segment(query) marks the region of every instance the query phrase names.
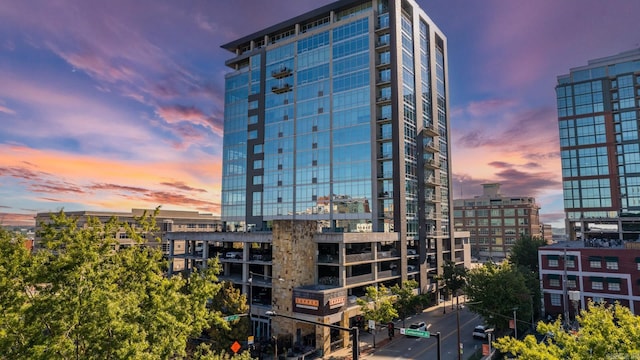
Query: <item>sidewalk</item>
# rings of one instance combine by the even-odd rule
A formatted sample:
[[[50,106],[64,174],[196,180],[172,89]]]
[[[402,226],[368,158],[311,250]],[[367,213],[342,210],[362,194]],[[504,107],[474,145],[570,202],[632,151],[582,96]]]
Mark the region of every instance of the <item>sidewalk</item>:
[[[402,320],[395,322],[396,334],[392,340],[388,338],[386,329],[378,332],[376,335],[375,348],[373,346],[373,334],[364,331],[359,333],[360,353],[360,359],[363,359],[373,352],[390,344],[401,336],[398,329],[402,327]],[[349,347],[340,349],[325,356],[319,359],[326,360],[348,360],[352,359],[352,350],[350,346]],[[444,317],[453,312],[450,306],[450,302],[447,302],[447,314],[443,313],[443,304],[435,305],[424,310],[422,312],[431,318]],[[407,327],[411,322],[411,320],[407,320]],[[461,302],[462,306],[465,303]]]

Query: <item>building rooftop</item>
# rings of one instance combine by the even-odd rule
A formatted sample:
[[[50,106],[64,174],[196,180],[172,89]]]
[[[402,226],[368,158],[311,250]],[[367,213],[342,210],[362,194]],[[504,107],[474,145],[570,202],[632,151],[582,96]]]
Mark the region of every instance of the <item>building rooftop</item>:
[[[598,248],[602,248],[621,249],[625,248],[627,243],[635,243],[640,244],[640,241],[630,241],[615,239],[609,239],[593,238],[591,239],[556,242],[540,248],[541,249],[563,249]]]

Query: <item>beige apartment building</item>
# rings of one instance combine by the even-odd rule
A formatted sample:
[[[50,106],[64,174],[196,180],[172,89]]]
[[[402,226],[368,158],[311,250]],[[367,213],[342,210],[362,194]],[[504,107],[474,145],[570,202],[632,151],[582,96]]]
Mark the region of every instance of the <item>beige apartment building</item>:
[[[470,231],[471,255],[481,260],[501,261],[508,256],[511,247],[520,236],[529,236],[543,238],[539,216],[540,207],[536,203],[535,198],[524,196],[507,196],[500,194],[500,183],[483,184],[483,194],[470,199],[454,199],[454,215],[456,231]]]
[[[219,216],[207,213],[200,213],[196,211],[164,210],[159,210],[156,217],[157,231],[145,235],[146,241],[145,246],[161,247],[166,256],[169,252],[169,243],[166,239],[166,234],[170,232],[190,232],[188,233],[222,231],[222,224]],[[129,212],[89,211],[70,211],[64,212],[66,216],[77,219],[78,227],[86,227],[89,218],[97,218],[100,222],[105,223],[115,217],[121,222],[125,222],[135,226],[136,218],[142,217],[146,213],[150,215],[154,213],[155,209],[133,209]],[[37,250],[42,244],[38,234],[44,224],[51,222],[52,215],[59,214],[56,212],[41,212],[36,215],[36,234],[33,248]],[[184,241],[175,242],[174,253],[179,254],[202,251],[201,246],[195,243],[188,243]],[[130,238],[125,229],[121,228],[116,234],[120,247],[128,247],[134,244],[134,240]],[[185,269],[189,265],[185,262],[174,262],[174,270]]]

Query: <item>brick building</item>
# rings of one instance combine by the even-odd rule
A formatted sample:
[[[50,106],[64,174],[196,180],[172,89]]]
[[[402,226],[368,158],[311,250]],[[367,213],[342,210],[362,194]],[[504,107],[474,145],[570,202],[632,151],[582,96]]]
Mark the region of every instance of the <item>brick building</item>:
[[[589,300],[611,303],[616,302],[628,307],[636,314],[640,313],[640,243],[620,240],[596,239],[581,241],[567,241],[546,246],[540,248],[538,253],[540,272],[540,276],[543,298],[544,313],[554,316],[563,314],[574,320],[576,309],[584,309]]]
[[[496,183],[483,184],[483,195],[468,199],[454,199],[454,206],[455,231],[468,231],[470,234],[471,254],[481,259],[491,259],[495,261],[499,261],[507,257],[511,247],[520,236],[529,236],[542,238],[542,234],[539,219],[539,207],[533,197],[523,196],[508,196],[500,194],[500,184]]]

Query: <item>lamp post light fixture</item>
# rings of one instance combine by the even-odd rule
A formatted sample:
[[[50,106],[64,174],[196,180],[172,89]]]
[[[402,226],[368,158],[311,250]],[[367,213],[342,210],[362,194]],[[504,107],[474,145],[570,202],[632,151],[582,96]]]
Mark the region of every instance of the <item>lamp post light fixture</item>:
[[[265,315],[272,317],[280,317],[300,322],[311,324],[318,326],[328,327],[334,329],[349,332],[352,336],[352,360],[359,360],[359,331],[358,327],[347,328],[331,324],[327,324],[309,320],[297,318],[292,316],[278,314],[274,311],[266,311]]]

